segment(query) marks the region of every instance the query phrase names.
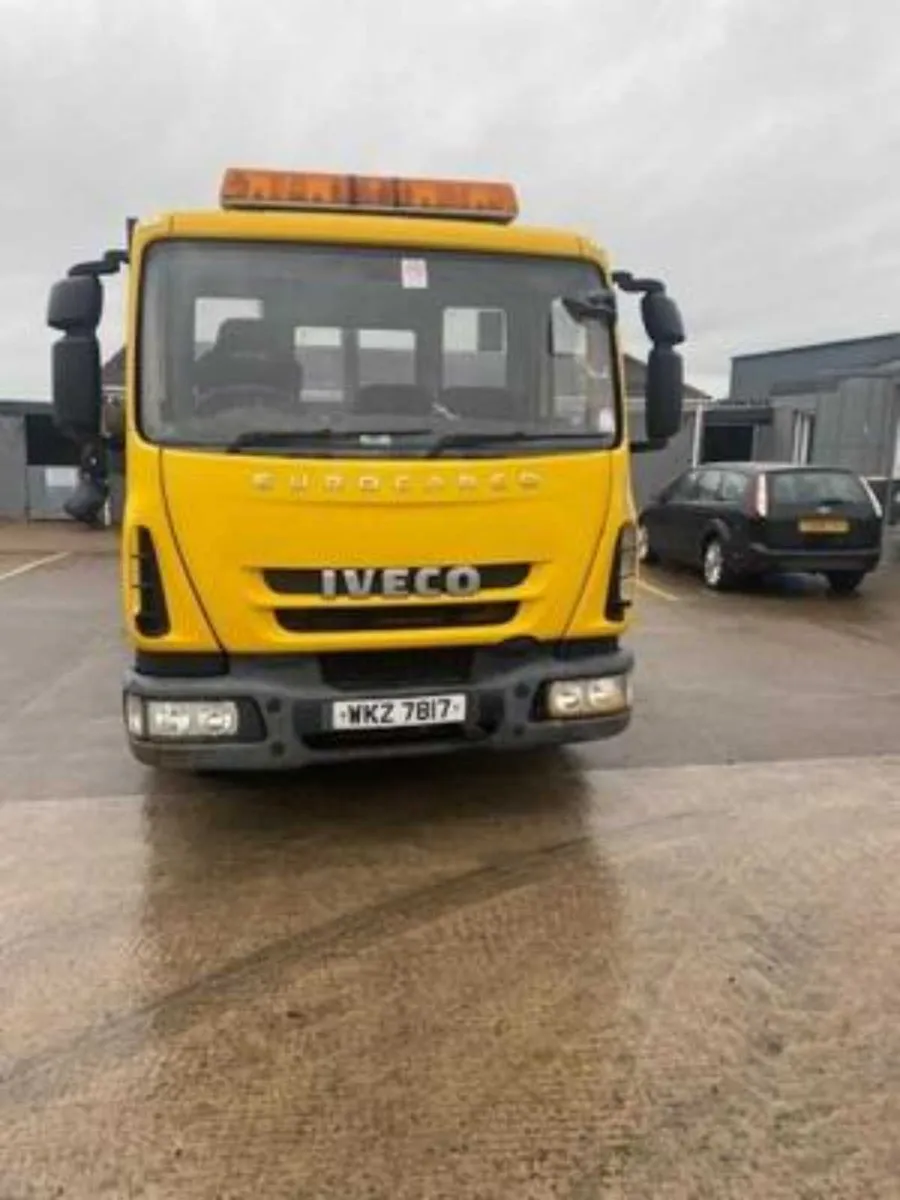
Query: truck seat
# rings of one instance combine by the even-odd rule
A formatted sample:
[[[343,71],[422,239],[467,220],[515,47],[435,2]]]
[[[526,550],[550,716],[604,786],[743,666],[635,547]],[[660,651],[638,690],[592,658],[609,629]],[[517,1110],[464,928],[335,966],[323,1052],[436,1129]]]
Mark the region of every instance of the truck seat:
[[[298,396],[302,386],[302,368],[286,335],[278,328],[258,319],[230,318],[220,324],[215,343],[195,364],[195,383],[201,394],[224,387],[262,385]]]

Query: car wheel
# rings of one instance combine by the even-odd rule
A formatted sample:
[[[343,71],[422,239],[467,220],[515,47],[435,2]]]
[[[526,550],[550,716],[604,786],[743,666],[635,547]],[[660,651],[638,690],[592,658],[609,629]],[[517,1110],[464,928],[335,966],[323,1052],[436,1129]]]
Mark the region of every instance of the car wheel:
[[[702,565],[704,583],[709,589],[719,591],[724,590],[733,584],[734,576],[727,564],[724,543],[720,537],[713,535],[704,543]]]
[[[638,525],[637,536],[637,549],[639,562],[643,564],[653,564],[659,561],[658,555],[653,548],[650,538],[649,531],[644,523],[640,522]]]
[[[860,571],[834,571],[827,574],[828,583],[832,592],[838,595],[849,595],[856,591],[865,576],[866,572]]]

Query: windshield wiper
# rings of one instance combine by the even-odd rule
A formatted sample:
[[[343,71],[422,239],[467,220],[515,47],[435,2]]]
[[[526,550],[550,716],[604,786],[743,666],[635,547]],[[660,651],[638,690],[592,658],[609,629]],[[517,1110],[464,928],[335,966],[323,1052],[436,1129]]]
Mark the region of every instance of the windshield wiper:
[[[250,430],[237,435],[227,446],[229,453],[239,453],[246,449],[286,448],[297,447],[324,442],[351,442],[363,448],[390,447],[395,437],[422,436],[432,433],[431,427],[363,430],[345,430],[328,427],[322,427],[309,430]]]
[[[608,444],[612,440],[610,435],[601,432],[581,431],[583,432],[563,431],[531,432],[523,430],[511,430],[504,432],[479,432],[471,431],[447,432],[439,435],[429,446],[427,457],[437,457],[447,448],[476,448],[482,445],[493,445],[507,443],[519,444],[523,442],[550,443],[561,440],[570,441],[581,441],[588,445],[593,445],[598,441]]]

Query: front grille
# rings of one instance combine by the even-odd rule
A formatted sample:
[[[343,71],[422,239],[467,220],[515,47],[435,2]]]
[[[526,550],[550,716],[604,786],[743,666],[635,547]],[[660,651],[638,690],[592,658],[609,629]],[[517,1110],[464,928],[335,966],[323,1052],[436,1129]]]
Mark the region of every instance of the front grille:
[[[472,677],[474,654],[473,647],[439,647],[416,650],[397,650],[370,652],[350,652],[321,654],[319,660],[323,681],[338,690],[353,691],[377,690],[384,687],[415,688],[426,686],[444,687],[467,684]]]
[[[273,593],[281,595],[304,595],[317,596],[322,594],[322,568],[291,568],[287,569],[264,569],[262,573],[265,584]],[[492,564],[476,566],[481,582],[481,591],[509,589],[520,586],[526,581],[530,572],[529,564]],[[414,575],[417,568],[409,568],[410,576]]]
[[[475,603],[471,604],[397,605],[365,605],[308,609],[275,609],[276,620],[284,631],[299,633],[348,633],[362,631],[382,631],[465,628],[502,625],[514,620],[520,606],[514,603]]]

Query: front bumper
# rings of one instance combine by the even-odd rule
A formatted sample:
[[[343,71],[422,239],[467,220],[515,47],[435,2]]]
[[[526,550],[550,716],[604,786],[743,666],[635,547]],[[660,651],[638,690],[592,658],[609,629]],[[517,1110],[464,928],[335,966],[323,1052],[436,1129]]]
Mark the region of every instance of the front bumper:
[[[839,571],[853,572],[858,571],[870,572],[877,567],[880,559],[880,547],[843,550],[816,549],[812,550],[792,550],[772,548],[754,543],[749,545],[736,564],[745,570],[752,572],[774,572],[820,574]]]
[[[245,716],[238,739],[186,743],[150,741],[128,736],[133,755],[145,765],[184,770],[261,771],[293,769],[307,765],[370,758],[428,754],[470,748],[521,749],[603,739],[623,731],[631,721],[629,708],[609,716],[561,720],[542,719],[544,690],[550,681],[631,675],[634,656],[613,641],[544,644],[528,643],[472,650],[466,678],[449,679],[441,670],[429,675],[430,650],[417,654],[416,680],[368,680],[350,686],[331,683],[318,655],[232,658],[223,674],[201,679],[172,673],[173,662],[157,675],[133,669],[126,673],[125,692],[151,700],[237,700]],[[460,725],[339,733],[330,727],[331,705],[336,701],[358,698],[388,699],[461,692],[467,696],[467,718]]]

